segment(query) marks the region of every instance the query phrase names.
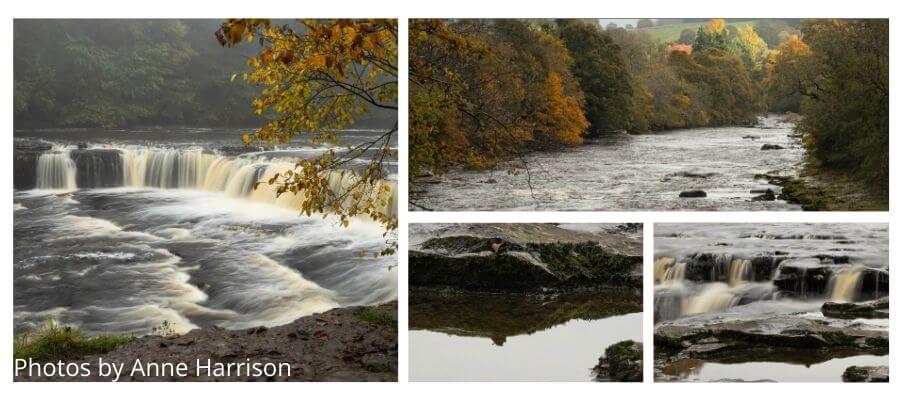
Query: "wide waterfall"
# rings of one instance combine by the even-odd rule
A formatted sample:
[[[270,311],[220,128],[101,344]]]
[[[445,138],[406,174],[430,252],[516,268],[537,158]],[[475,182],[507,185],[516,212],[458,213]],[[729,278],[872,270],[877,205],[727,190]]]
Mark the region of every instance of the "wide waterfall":
[[[231,197],[240,198],[292,208],[299,208],[305,198],[303,193],[284,193],[278,196],[275,188],[264,183],[277,174],[294,168],[293,160],[263,157],[235,157],[218,154],[200,149],[141,148],[126,148],[122,149],[84,149],[48,152],[40,155],[37,163],[36,180],[36,189],[46,190],[51,189],[71,191],[81,188],[95,188],[124,187],[140,189],[154,188],[165,189],[188,189],[223,193]],[[349,187],[355,178],[334,173],[328,179],[333,190]],[[380,185],[390,185],[394,200],[384,207],[388,215],[396,211],[396,184],[381,181]]]

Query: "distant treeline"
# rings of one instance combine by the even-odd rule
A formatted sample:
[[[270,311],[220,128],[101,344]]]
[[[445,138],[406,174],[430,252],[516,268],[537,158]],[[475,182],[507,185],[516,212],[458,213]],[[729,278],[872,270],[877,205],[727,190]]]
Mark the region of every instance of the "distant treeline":
[[[865,175],[886,185],[887,147],[887,21],[840,21],[760,20],[735,26],[716,18],[695,30],[685,29],[677,41],[663,44],[641,29],[604,28],[590,20],[418,20],[410,21],[410,176],[426,172],[438,173],[452,165],[487,168],[530,150],[581,143],[583,138],[615,131],[642,132],[680,128],[750,124],[764,111],[801,112],[806,118],[799,127],[812,138],[808,142],[824,166]],[[792,62],[784,62],[789,47],[806,39],[811,40],[807,71],[817,76],[790,77]],[[839,115],[847,118],[839,124],[813,123]],[[826,98],[842,111],[824,111]],[[791,86],[791,79],[811,79],[808,84]],[[842,137],[843,145],[833,146],[831,138]],[[846,128],[859,123],[852,135]],[[884,178],[873,170],[883,167]],[[839,55],[841,46],[853,48]]]
[[[240,79],[249,57],[255,54],[256,47],[224,48],[216,41],[214,34],[223,20],[207,19],[181,20],[83,19],[33,20],[20,18],[14,22],[14,123],[17,128],[42,127],[215,126],[249,127],[261,125],[265,120],[254,113],[251,102],[260,89]],[[369,115],[360,125],[393,123],[396,115]]]

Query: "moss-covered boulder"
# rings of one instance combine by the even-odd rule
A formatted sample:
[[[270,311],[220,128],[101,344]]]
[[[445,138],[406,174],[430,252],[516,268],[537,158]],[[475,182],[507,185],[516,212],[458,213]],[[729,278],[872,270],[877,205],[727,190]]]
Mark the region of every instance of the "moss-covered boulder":
[[[643,382],[643,346],[641,342],[636,342],[631,340],[627,340],[612,345],[606,348],[604,356],[599,358],[598,364],[594,368],[595,375],[598,380],[609,380],[619,382]]]
[[[526,292],[548,289],[565,289],[591,287],[620,286],[639,287],[641,282],[642,247],[640,241],[621,235],[568,230],[551,224],[471,224],[440,236],[430,238],[413,247],[409,252],[409,282],[411,286],[438,286],[477,291]]]

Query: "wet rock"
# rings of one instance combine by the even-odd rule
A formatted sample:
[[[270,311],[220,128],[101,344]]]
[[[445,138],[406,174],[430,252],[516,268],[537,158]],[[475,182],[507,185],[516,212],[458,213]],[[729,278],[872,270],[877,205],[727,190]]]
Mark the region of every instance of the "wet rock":
[[[842,375],[843,382],[889,382],[889,366],[851,366],[846,369]]]
[[[222,155],[227,156],[236,156],[247,153],[260,152],[266,150],[261,146],[239,145],[226,145],[218,148],[218,150]]]
[[[606,348],[604,356],[599,358],[598,364],[594,368],[594,372],[598,380],[609,380],[619,382],[643,382],[643,346],[641,342],[635,342],[631,340],[627,340],[612,345]]]
[[[707,193],[705,191],[701,190],[689,190],[687,191],[682,191],[679,195],[680,198],[703,198],[707,197]]]
[[[481,183],[490,184],[495,184],[499,182],[495,179],[491,178],[483,181],[481,181]]]
[[[776,196],[773,190],[769,189],[766,189],[762,194],[755,196],[751,198],[751,201],[772,201],[776,200]]]
[[[822,312],[824,316],[832,318],[850,319],[863,318],[889,318],[889,297],[882,297],[884,298],[860,303],[849,303],[827,302],[822,305]]]
[[[801,264],[791,265],[786,262],[779,267],[777,276],[773,280],[773,284],[781,291],[785,294],[795,297],[817,297],[825,294],[828,282],[833,272],[831,267],[825,266],[818,266],[814,267]]]
[[[746,135],[741,138],[746,139],[755,140],[760,138],[759,136],[751,135]]]
[[[429,239],[415,249],[409,251],[409,282],[411,286],[430,287],[448,287],[460,290],[478,291],[527,292],[610,286],[640,287],[641,241],[616,234],[594,233],[569,230],[548,224],[477,224],[469,226],[464,232]]]
[[[655,329],[654,340],[655,346],[666,352],[677,354],[676,358],[697,357],[696,345],[722,344],[729,346],[728,351],[745,351],[760,348],[769,350],[778,348],[793,349],[829,349],[842,348],[874,353],[886,351],[888,346],[888,331],[860,328],[852,325],[846,326],[837,326],[826,321],[804,318],[792,315],[782,315],[749,320],[737,320],[699,324],[681,320],[660,323]],[[725,347],[706,347],[720,354]]]
[[[286,325],[268,328],[260,327],[233,331],[215,327],[196,329],[180,336],[145,336],[120,346],[105,354],[64,361],[90,363],[92,374],[87,377],[77,377],[64,380],[109,381],[97,375],[97,358],[102,357],[105,362],[124,363],[127,372],[138,358],[142,363],[187,363],[190,372],[187,377],[125,376],[125,380],[146,381],[270,381],[397,381],[398,359],[397,324],[397,302],[391,302],[377,306],[340,308],[300,318]],[[254,363],[285,363],[291,367],[291,376],[259,377],[241,376],[219,377],[194,374],[197,361],[219,363],[246,362],[247,358]],[[49,380],[45,378],[24,376],[15,380]]]
[[[52,150],[52,145],[46,142],[33,140],[16,140],[14,144],[14,159],[13,172],[14,180],[13,185],[16,190],[28,190],[33,189],[36,185],[36,180],[37,162],[42,153]]]
[[[767,151],[765,150],[780,150],[785,148],[781,146],[773,144],[764,144],[761,148],[761,150]]]

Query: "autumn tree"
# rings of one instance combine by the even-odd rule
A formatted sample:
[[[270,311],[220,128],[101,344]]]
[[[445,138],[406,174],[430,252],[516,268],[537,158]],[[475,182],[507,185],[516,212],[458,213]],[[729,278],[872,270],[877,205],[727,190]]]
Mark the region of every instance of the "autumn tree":
[[[768,47],[766,43],[755,31],[752,25],[747,24],[738,28],[734,40],[734,47],[747,69],[754,75],[758,77],[761,76],[768,52]]]
[[[261,91],[251,104],[257,114],[270,116],[269,123],[244,137],[246,144],[257,143],[270,146],[291,141],[296,136],[304,134],[312,144],[326,143],[340,144],[340,131],[371,109],[397,110],[397,20],[301,20],[296,28],[286,24],[276,24],[267,19],[232,19],[225,21],[214,35],[222,46],[236,46],[243,42],[260,44],[260,51],[247,62],[250,69],[242,78],[260,86]],[[386,160],[397,158],[397,154],[389,145],[398,128],[395,124],[370,141],[353,145],[342,151],[326,150],[322,156],[297,161],[294,168],[275,175],[262,184],[274,185],[277,195],[288,193],[303,196],[301,211],[308,215],[315,213],[338,216],[342,225],[347,226],[351,217],[364,215],[383,224],[388,231],[397,229],[397,216],[392,207],[393,188],[387,181],[383,165]],[[394,252],[395,243],[383,253]]]
[[[551,72],[548,77],[544,94],[544,103],[538,114],[538,130],[554,138],[561,143],[571,145],[582,143],[582,133],[588,128],[588,123],[581,110],[579,99],[571,95],[565,95],[562,81],[555,72]]]

